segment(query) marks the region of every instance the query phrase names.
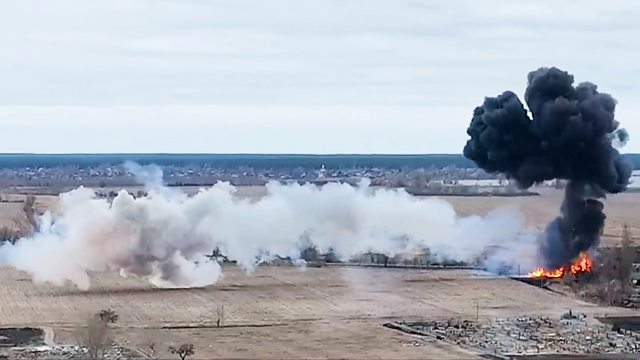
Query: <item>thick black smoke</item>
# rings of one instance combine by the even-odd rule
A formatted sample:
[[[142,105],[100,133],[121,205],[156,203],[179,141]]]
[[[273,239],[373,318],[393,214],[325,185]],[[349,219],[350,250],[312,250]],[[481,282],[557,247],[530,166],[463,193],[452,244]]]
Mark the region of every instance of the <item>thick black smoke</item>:
[[[586,82],[573,87],[573,75],[553,67],[539,69],[529,73],[525,98],[531,117],[514,92],[507,91],[497,97],[486,97],[483,105],[476,108],[467,132],[470,137],[464,149],[464,155],[488,172],[499,172],[516,181],[523,189],[545,180],[558,179],[568,179],[561,215],[547,227],[542,252],[548,267],[555,268],[566,264],[582,252],[597,246],[604,224],[605,216],[602,203],[593,198],[603,198],[607,193],[617,193],[626,190],[631,172],[631,168],[612,145],[612,141],[623,145],[629,136],[624,129],[619,129],[614,116],[616,102],[609,94],[599,93],[596,85]]]

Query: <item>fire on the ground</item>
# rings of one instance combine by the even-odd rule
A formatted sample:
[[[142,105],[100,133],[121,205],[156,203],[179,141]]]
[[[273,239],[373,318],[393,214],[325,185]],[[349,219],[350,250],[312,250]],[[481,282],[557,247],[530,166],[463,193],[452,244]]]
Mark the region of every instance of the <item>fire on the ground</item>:
[[[529,277],[538,278],[561,278],[566,275],[570,274],[574,276],[581,274],[588,273],[592,271],[593,265],[593,261],[588,254],[583,252],[579,257],[570,264],[566,266],[555,269],[548,270],[541,267],[533,271],[528,274]]]

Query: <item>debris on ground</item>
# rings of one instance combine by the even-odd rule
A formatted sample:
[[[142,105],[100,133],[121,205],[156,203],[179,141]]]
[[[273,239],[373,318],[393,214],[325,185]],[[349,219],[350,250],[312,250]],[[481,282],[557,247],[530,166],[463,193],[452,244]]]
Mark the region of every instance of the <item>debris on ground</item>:
[[[6,349],[4,354],[0,354],[0,359],[3,356],[8,359],[29,359],[76,360],[87,359],[88,351],[85,347],[74,345],[60,345],[48,346],[19,347]],[[109,360],[113,360],[130,359],[137,356],[132,356],[130,351],[116,344],[106,347],[100,359]]]
[[[585,314],[568,312],[559,319],[553,319],[549,317],[529,316],[493,319],[476,321],[451,319],[442,321],[416,322],[408,322],[398,323],[399,326],[406,328],[409,332],[418,333],[470,349],[478,350],[485,353],[507,355],[524,355],[550,353],[593,354],[616,353],[640,353],[640,332],[621,329],[616,331],[609,325],[598,323],[589,323]]]

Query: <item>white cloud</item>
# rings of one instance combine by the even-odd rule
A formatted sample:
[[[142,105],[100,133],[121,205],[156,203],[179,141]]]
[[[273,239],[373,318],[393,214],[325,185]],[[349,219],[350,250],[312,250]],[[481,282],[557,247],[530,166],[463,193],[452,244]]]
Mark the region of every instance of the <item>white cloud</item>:
[[[527,72],[540,66],[556,65],[574,73],[577,81],[591,80],[620,100],[619,118],[633,135],[627,151],[640,151],[633,139],[639,92],[632,82],[640,76],[637,58],[640,53],[639,3],[631,1],[555,1],[522,2],[509,0],[471,1],[398,1],[372,0],[350,1],[247,0],[207,1],[202,0],[0,1],[0,114],[0,121],[13,136],[5,138],[1,151],[113,151],[294,152],[460,152],[466,138],[465,129],[473,109],[484,97],[509,89],[523,93]],[[98,127],[115,128],[119,123],[136,130],[149,128],[149,120],[167,130],[178,117],[181,124],[197,124],[199,142],[176,140],[175,133],[188,135],[187,129],[160,131],[144,139],[121,141],[116,136],[83,140],[65,133],[89,135]],[[36,132],[48,133],[57,128],[61,138],[47,146],[25,143],[23,138]],[[260,137],[245,135],[258,128]],[[315,143],[313,134],[326,136]],[[39,125],[42,130],[30,128],[29,123]],[[217,138],[222,127],[226,136]]]

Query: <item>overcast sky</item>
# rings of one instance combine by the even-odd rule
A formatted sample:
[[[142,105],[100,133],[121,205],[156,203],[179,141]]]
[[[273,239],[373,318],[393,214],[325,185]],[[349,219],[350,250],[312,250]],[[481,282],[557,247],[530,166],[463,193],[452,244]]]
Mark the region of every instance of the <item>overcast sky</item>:
[[[0,152],[149,152],[274,153],[459,153],[466,141],[466,129],[473,109],[486,97],[510,89],[523,96],[527,72],[541,66],[558,66],[574,74],[577,81],[592,81],[619,100],[617,118],[632,136],[624,152],[640,152],[640,86],[640,1],[551,1],[479,0],[460,1],[342,0],[331,1],[299,0],[179,0],[63,1],[0,0]]]

